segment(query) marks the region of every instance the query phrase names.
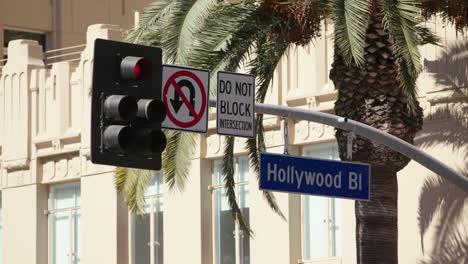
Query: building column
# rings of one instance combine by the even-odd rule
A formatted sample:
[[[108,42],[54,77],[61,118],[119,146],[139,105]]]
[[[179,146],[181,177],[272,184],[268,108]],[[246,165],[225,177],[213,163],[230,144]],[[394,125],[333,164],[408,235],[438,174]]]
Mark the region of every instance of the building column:
[[[197,157],[192,159],[188,177],[185,187],[183,191],[173,190],[165,190],[164,201],[164,263],[181,263],[200,264],[211,263],[212,255],[211,246],[212,236],[211,231],[212,227],[211,222],[211,206],[210,191],[207,189],[211,181],[211,177],[210,162],[205,159]]]
[[[128,211],[121,195],[118,194],[114,186],[114,173],[112,171],[102,174],[89,175],[81,177],[81,212],[82,238],[81,242],[82,250],[82,260],[86,263],[97,263],[120,264],[128,263],[128,216]]]
[[[264,197],[262,191],[258,189],[258,181],[256,177],[251,177],[251,211],[250,220],[251,226],[255,234],[250,243],[251,258],[250,263],[285,263],[296,264],[300,258],[301,254],[301,224],[300,195],[292,193],[272,192],[280,208],[286,219],[283,219],[271,209]],[[266,152],[273,153],[282,154],[284,150],[284,146],[268,147]],[[300,155],[300,149],[295,146],[289,146],[289,153],[292,155]]]
[[[3,263],[22,263],[47,264],[48,247],[47,240],[48,235],[47,230],[47,216],[45,212],[47,209],[47,187],[43,185],[34,184],[25,186],[3,189],[2,192],[3,214],[3,234],[2,241]]]
[[[0,78],[0,127],[1,161],[0,168],[3,210],[3,263],[24,263],[47,264],[47,216],[45,212],[47,208],[47,187],[38,184],[35,164],[31,160],[31,127],[30,82],[32,69],[44,68],[42,48],[36,41],[19,39],[10,42],[8,49],[8,62],[2,70],[2,74]]]

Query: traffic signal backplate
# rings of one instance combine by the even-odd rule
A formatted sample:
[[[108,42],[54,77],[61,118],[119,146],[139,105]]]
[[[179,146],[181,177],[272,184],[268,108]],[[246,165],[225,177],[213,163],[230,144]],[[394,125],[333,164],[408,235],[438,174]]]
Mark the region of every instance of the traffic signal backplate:
[[[159,170],[161,166],[161,153],[165,147],[166,141],[165,136],[161,129],[161,123],[165,116],[165,108],[161,103],[162,52],[160,48],[139,45],[101,39],[97,39],[95,43],[92,90],[91,129],[91,159],[93,163],[154,170]]]

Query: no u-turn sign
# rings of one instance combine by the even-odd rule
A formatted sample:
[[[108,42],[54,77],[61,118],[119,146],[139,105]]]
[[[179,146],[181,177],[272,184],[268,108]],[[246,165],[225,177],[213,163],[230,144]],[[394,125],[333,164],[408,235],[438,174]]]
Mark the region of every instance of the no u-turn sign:
[[[163,83],[162,100],[166,107],[167,116],[162,125],[163,128],[187,131],[207,133],[207,117],[209,89],[209,71],[207,70],[168,65],[163,65]]]

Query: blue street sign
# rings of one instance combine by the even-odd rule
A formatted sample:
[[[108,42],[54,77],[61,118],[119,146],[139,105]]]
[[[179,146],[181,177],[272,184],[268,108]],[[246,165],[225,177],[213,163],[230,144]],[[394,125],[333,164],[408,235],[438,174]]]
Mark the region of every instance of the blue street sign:
[[[266,153],[260,153],[260,189],[316,195],[323,196],[327,196],[360,200],[370,200],[370,165],[367,164],[308,158]]]

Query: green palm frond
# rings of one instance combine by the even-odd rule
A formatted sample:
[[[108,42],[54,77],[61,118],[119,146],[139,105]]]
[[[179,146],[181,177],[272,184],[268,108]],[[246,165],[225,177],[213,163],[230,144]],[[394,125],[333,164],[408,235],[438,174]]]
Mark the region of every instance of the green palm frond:
[[[421,25],[417,25],[415,28],[417,33],[418,39],[418,44],[422,46],[423,45],[430,44],[434,45],[441,46],[441,41],[440,37],[439,37],[433,33],[430,29],[426,27]]]
[[[163,50],[163,55],[165,63],[174,64],[178,59],[178,47],[180,43],[180,34],[190,10],[197,1],[195,0],[172,0],[172,7],[170,11],[165,16],[161,25],[164,28],[161,32],[161,47]]]
[[[335,29],[335,42],[346,63],[349,65],[354,61],[359,68],[365,64],[364,49],[366,35],[371,9],[370,4],[368,0],[333,0],[331,3],[331,16],[333,20]]]
[[[258,88],[257,89],[256,101],[262,103],[264,102],[267,92],[274,75],[274,72],[281,58],[285,53],[289,45],[285,40],[277,38],[263,38],[256,41],[256,57],[247,65],[251,68],[250,73],[256,76]],[[259,153],[266,150],[264,140],[263,115],[257,115],[256,128],[257,138],[248,139],[246,143],[246,147],[249,151],[250,165],[259,178]],[[267,190],[263,191],[263,195],[274,212],[281,216],[284,219],[286,219],[284,215],[277,204],[276,199],[272,193]]]
[[[164,27],[158,26],[160,27],[154,26],[159,22],[161,22],[161,18],[165,17],[165,16],[171,9],[175,1],[169,0],[161,0],[150,4],[146,7],[144,12],[139,22],[139,26],[130,31],[128,35],[126,36],[126,40],[133,43],[139,43],[143,45],[142,38],[146,33],[146,35],[150,34],[154,42],[155,40],[155,36],[158,36],[160,34],[155,34],[154,29],[160,29]]]
[[[194,150],[196,146],[196,142],[197,134],[177,131],[171,131],[167,133],[167,143],[162,160],[162,169],[166,184],[168,185],[169,189],[173,189],[176,187],[180,190],[184,189],[186,180],[188,176],[191,159],[194,153]]]
[[[222,172],[225,185],[225,193],[228,199],[228,202],[231,208],[232,213],[233,217],[239,224],[242,230],[246,231],[249,235],[253,235],[253,233],[249,226],[243,217],[237,201],[236,194],[236,190],[234,174],[234,137],[231,136],[226,138],[222,168]]]
[[[219,6],[213,15],[196,35],[194,42],[194,46],[190,61],[213,71],[221,69],[234,71],[243,62],[250,57],[250,52],[256,40],[261,38],[265,38],[281,20],[277,17],[266,14],[259,10],[239,5],[229,5],[227,6]]]
[[[241,23],[245,23],[246,17],[255,15],[255,13],[250,9],[236,5],[230,5],[226,6],[218,6],[220,12],[215,16],[210,16],[211,20],[209,19],[205,20],[203,26],[193,29],[191,33],[194,38],[191,45],[189,54],[185,54],[184,56],[188,65],[194,67],[207,68],[214,72],[219,69],[233,71],[244,61],[253,41],[257,36],[256,31],[259,26],[249,27],[242,26]],[[177,186],[182,189],[187,176],[190,159],[195,143],[195,135],[187,133],[177,132],[170,132],[168,135],[168,143],[163,158],[163,167],[165,179],[171,189]],[[180,21],[183,16],[171,13],[167,21],[173,23],[176,16]],[[183,56],[181,54],[173,53],[177,55],[177,60]],[[239,26],[242,30],[232,33]],[[174,43],[174,48],[181,43]],[[222,50],[216,50],[221,47],[226,47]],[[189,13],[192,9],[184,9]],[[194,3],[192,8],[196,8]],[[214,73],[211,77],[215,77]]]
[[[237,5],[219,5],[213,12],[211,16],[195,35],[195,39],[193,39],[193,49],[190,55],[191,64],[195,63],[201,66],[205,65],[206,68],[213,70],[219,67],[220,62],[224,60],[229,60],[231,53],[246,53],[246,49],[236,47],[241,43],[245,46],[250,47],[252,40],[256,38],[258,29],[253,25],[246,24],[246,22],[254,19],[258,15],[256,9],[247,8]],[[237,49],[242,52],[236,52]]]
[[[170,38],[167,40],[177,41],[177,58],[176,63],[182,65],[187,65],[188,56],[193,45],[192,42],[195,37],[194,35],[199,32],[208,19],[213,15],[213,12],[219,5],[217,0],[196,0],[185,17],[183,23],[180,28],[180,34],[176,34],[177,38]],[[170,26],[176,26],[172,22]],[[170,42],[170,46],[175,44]],[[169,26],[169,30],[171,29]]]
[[[173,0],[173,6],[170,12],[168,12],[164,19],[164,29],[161,35],[161,46],[163,49],[166,63],[176,63],[182,65],[187,65],[187,59],[193,46],[194,34],[200,31],[200,28],[204,25],[206,20],[211,16],[211,12],[217,7],[219,1],[213,0],[194,0],[190,1],[184,0]]]
[[[274,72],[278,64],[290,45],[286,40],[279,38],[270,38],[266,37],[258,39],[256,42],[256,57],[247,64],[250,69],[250,74],[255,75],[257,83],[257,88],[256,101],[260,103],[264,102],[268,89],[272,80],[274,76]]]
[[[115,170],[114,181],[117,191],[124,194],[125,200],[131,212],[138,214],[143,214],[144,210],[145,202],[144,195],[148,187],[153,176],[154,172],[149,170],[133,169],[129,168],[117,167]]]
[[[244,26],[245,22],[249,20],[250,17],[255,16],[254,10],[241,7],[236,5],[223,6],[219,5],[218,8],[200,29],[193,41],[193,46],[187,60],[187,64],[194,67],[205,68],[211,70],[211,93],[214,94],[216,90],[217,70],[235,71],[245,60],[248,56],[252,43],[257,36],[256,28],[250,27],[248,28]]]
[[[390,1],[384,0],[378,0],[382,7],[384,15],[383,22],[386,29],[389,33],[390,38],[393,40],[393,50],[395,54],[398,70],[398,76],[403,93],[408,97],[409,108],[414,111],[416,107],[417,98],[416,80],[420,72],[422,71],[421,58],[418,47],[422,41],[418,37],[417,25],[421,22],[421,18],[419,14],[420,10],[415,4],[415,0],[394,0]]]

